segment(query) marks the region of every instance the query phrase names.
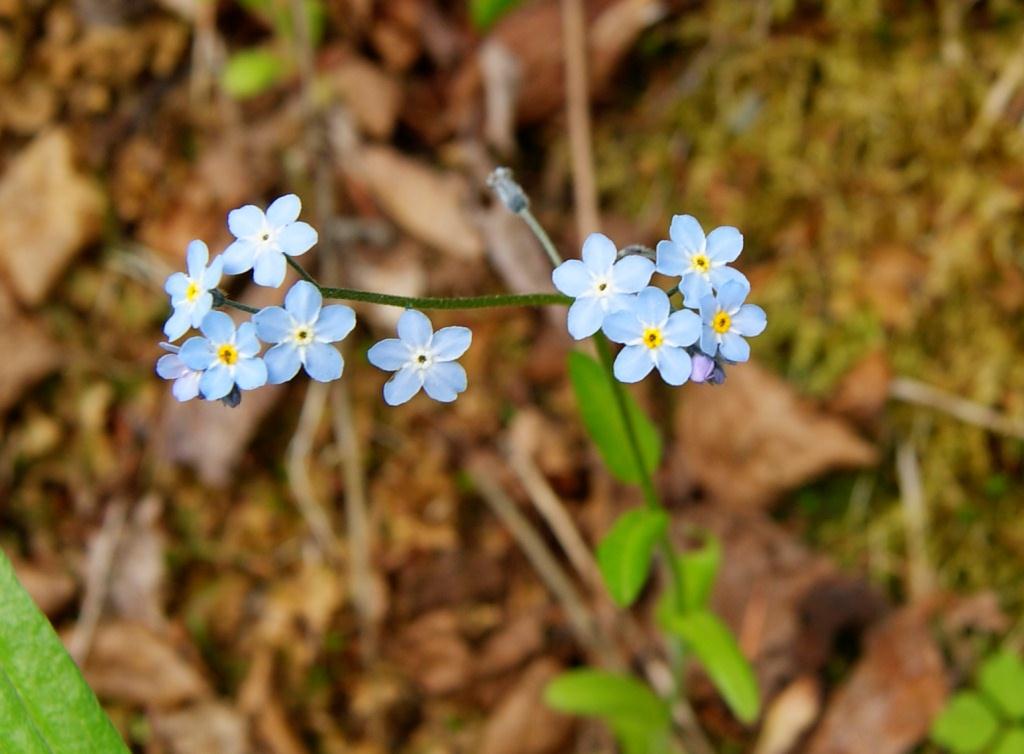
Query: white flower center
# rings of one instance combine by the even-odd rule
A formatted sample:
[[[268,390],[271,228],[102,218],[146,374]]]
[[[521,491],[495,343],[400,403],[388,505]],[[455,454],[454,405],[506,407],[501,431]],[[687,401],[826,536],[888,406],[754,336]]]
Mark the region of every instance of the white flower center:
[[[434,361],[433,355],[428,350],[420,350],[413,354],[411,364],[422,371],[426,371],[433,365]]]
[[[610,279],[606,277],[600,277],[593,280],[593,294],[595,297],[602,298],[609,296],[614,292],[612,284]]]
[[[314,328],[310,325],[300,325],[293,330],[292,337],[296,344],[300,346],[305,346],[313,342],[315,335]]]

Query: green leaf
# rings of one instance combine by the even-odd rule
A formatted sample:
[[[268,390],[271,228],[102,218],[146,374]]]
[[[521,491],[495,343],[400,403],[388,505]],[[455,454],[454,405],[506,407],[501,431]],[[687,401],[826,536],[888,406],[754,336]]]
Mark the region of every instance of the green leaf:
[[[640,485],[644,477],[636,463],[629,445],[627,432],[620,415],[609,376],[597,361],[579,352],[570,352],[569,357],[569,374],[584,424],[610,472],[623,483]],[[624,393],[627,409],[640,449],[645,472],[649,475],[656,469],[662,452],[661,440],[656,428],[628,393]]]
[[[1024,663],[1016,654],[1004,650],[994,654],[983,663],[979,671],[978,679],[979,687],[998,707],[1008,718],[1016,720],[1024,719]]]
[[[950,699],[945,708],[932,724],[931,735],[933,741],[956,754],[971,754],[980,751],[990,743],[998,731],[999,722],[980,694],[972,691],[958,692]]]
[[[743,655],[730,629],[719,619],[706,609],[672,616],[667,620],[669,630],[681,638],[702,663],[708,675],[734,714],[743,722],[749,724],[756,720],[760,705],[758,685],[751,665]]]
[[[991,754],[1024,754],[1024,728],[1018,727],[1009,730],[1002,736],[992,750]]]
[[[470,0],[469,6],[471,19],[475,27],[480,30],[486,30],[496,22],[500,17],[520,4],[521,0]]]
[[[221,80],[222,87],[231,96],[240,99],[252,97],[265,92],[284,77],[288,66],[275,52],[267,48],[251,48],[238,51],[230,56],[222,73]]]
[[[597,548],[597,558],[604,581],[613,600],[621,607],[626,607],[635,601],[648,577],[654,548],[658,539],[665,533],[669,520],[666,511],[647,508],[639,508],[623,513]]]
[[[563,673],[550,682],[545,690],[545,700],[548,705],[557,710],[578,715],[602,718],[614,728],[621,727],[631,730],[661,731],[667,729],[670,720],[668,705],[661,699],[644,683],[631,676],[584,668]]]
[[[717,538],[709,536],[706,540],[704,546],[699,549],[686,552],[677,557],[679,576],[682,583],[684,600],[683,613],[707,609],[711,592],[721,562],[721,545]]]
[[[128,751],[45,617],[36,608],[31,599],[18,582],[8,559],[0,551],[0,725],[4,754],[127,754]]]

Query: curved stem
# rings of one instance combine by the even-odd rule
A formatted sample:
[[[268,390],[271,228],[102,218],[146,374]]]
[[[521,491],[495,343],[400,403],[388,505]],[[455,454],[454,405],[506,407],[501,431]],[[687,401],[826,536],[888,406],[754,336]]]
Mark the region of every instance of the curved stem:
[[[559,305],[570,305],[573,299],[560,294],[550,293],[524,294],[496,294],[468,297],[409,297],[343,288],[320,287],[323,298],[332,299],[366,302],[407,308],[456,310],[501,307]]]

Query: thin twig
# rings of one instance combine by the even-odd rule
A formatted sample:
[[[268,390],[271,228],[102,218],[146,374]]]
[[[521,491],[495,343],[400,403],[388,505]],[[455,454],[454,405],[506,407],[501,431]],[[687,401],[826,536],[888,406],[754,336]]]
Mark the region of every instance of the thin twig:
[[[587,72],[586,18],[582,0],[562,0],[563,40],[565,58],[567,114],[578,235],[581,240],[588,234],[599,230],[596,181],[594,173]]]
[[[916,452],[910,441],[901,443],[897,451],[896,468],[905,526],[908,567],[908,592],[913,601],[921,600],[934,590],[934,575],[927,552],[927,511]]]
[[[935,409],[951,415],[964,422],[982,427],[996,433],[1024,439],[1024,421],[1013,419],[982,405],[910,378],[896,378],[891,381],[889,391],[891,397],[902,401]]]

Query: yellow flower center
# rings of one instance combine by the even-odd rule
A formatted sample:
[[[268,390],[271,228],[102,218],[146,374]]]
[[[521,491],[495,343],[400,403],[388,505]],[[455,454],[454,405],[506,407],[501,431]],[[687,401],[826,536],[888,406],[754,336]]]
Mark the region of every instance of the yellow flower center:
[[[730,331],[731,327],[731,317],[726,311],[719,311],[714,317],[712,321],[712,327],[715,332],[719,334],[724,334]]]
[[[190,281],[186,290],[185,295],[187,301],[190,302],[194,301],[201,292],[200,288],[195,281]]]
[[[226,343],[219,346],[217,350],[217,358],[223,365],[232,366],[237,363],[239,356],[237,349],[233,344]]]
[[[707,273],[710,269],[711,265],[709,257],[705,254],[696,254],[691,259],[691,265],[693,269],[700,273]]]
[[[311,342],[313,338],[313,333],[311,329],[307,327],[298,327],[294,333],[294,340],[299,344],[307,344]]]
[[[642,341],[645,346],[652,350],[659,348],[662,345],[664,340],[662,332],[659,328],[648,327],[644,331],[642,337]]]

